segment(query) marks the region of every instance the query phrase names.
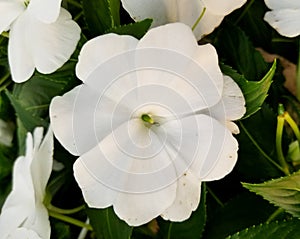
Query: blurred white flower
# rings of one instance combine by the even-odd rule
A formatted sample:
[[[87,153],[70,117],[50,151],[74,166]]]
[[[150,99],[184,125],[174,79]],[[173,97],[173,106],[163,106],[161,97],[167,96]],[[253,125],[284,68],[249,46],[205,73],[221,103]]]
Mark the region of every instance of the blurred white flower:
[[[33,136],[29,133],[27,134],[26,143],[26,155],[18,157],[15,162],[13,170],[13,180],[12,191],[8,196],[2,208],[0,216],[0,239],[15,238],[46,239],[50,238],[50,224],[47,210],[43,204],[46,185],[50,176],[52,168],[53,142],[53,134],[50,128],[42,142],[44,128],[36,128],[34,131]]]
[[[1,119],[0,120],[0,144],[2,144],[9,147],[10,145],[11,147],[12,143],[14,131],[15,126],[14,125],[12,122],[7,122]]]
[[[80,38],[80,28],[75,21],[72,20],[70,13],[66,10],[60,7],[62,0],[0,0],[0,33],[10,30],[9,34],[8,55],[10,68],[13,81],[20,83],[29,79],[34,72],[35,68],[40,72],[46,74],[54,72],[66,62],[74,51]]]
[[[275,0],[265,0],[265,2],[268,7],[268,8],[272,10],[268,12],[265,14],[264,20],[266,21],[275,29],[282,35],[288,37],[295,37],[299,35],[300,33],[300,1],[294,0],[279,0],[281,1]]]
[[[125,9],[136,22],[148,18],[153,19],[152,27],[174,22],[182,22],[192,27],[197,25],[193,32],[198,40],[210,33],[222,22],[223,18],[234,10],[240,8],[247,0],[181,0],[177,1],[171,0],[121,0],[122,4]],[[198,23],[198,20],[205,8],[205,12]]]
[[[114,34],[102,35],[87,42],[82,48],[76,70],[76,74],[84,83],[64,95],[53,99],[50,106],[50,117],[54,134],[66,149],[73,154],[80,156],[74,164],[74,175],[82,190],[85,200],[90,207],[103,208],[112,206],[118,216],[129,224],[135,226],[143,224],[160,215],[165,219],[180,221],[187,219],[199,204],[202,181],[209,181],[222,178],[232,170],[237,160],[238,143],[226,125],[236,132],[238,127],[230,121],[240,118],[245,112],[245,102],[240,89],[230,77],[223,77],[218,65],[218,57],[213,46],[209,44],[199,46],[190,28],[181,22],[150,29],[140,41],[130,36],[121,36]]]

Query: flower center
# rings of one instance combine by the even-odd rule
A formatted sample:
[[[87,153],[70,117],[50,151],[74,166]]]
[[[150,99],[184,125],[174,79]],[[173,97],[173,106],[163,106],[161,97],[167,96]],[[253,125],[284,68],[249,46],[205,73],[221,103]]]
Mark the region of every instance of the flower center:
[[[156,123],[155,122],[151,115],[149,114],[143,114],[142,113],[141,118],[143,121],[152,125]]]

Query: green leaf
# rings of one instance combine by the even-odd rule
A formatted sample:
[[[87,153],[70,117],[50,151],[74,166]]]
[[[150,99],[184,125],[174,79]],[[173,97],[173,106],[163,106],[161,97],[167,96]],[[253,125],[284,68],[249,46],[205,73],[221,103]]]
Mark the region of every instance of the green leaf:
[[[159,224],[160,228],[160,232],[162,237],[166,239],[197,239],[201,238],[205,225],[206,221],[206,188],[204,183],[202,186],[202,193],[200,203],[196,211],[192,213],[191,217],[187,220],[182,222],[172,222],[161,220]]]
[[[234,25],[227,22],[228,23],[223,23],[219,29],[221,29],[218,33],[215,45],[217,49],[220,59],[224,59],[226,64],[230,65],[246,78],[247,80],[256,81],[260,79],[265,75],[268,70],[268,64],[264,60],[260,53],[255,49],[244,32],[238,27]]]
[[[33,131],[33,130],[36,126],[40,126],[47,127],[48,125],[48,123],[43,119],[37,116],[35,116],[30,112],[25,109],[22,105],[21,101],[17,99],[11,94],[7,91],[6,92],[6,93],[12,104],[15,110],[18,117],[22,122],[24,126],[27,131]]]
[[[106,33],[115,33],[121,35],[130,35],[138,39],[142,38],[148,30],[150,27],[152,23],[152,19],[146,19],[139,22],[132,23],[125,25],[114,27],[106,31]]]
[[[76,79],[74,71],[75,63],[73,62],[69,62],[52,74],[44,75],[37,72],[31,77],[31,79],[21,84],[15,84],[12,94],[7,91],[5,92],[14,108],[17,115],[19,119],[22,123],[26,131],[31,131],[37,126],[48,127],[48,111],[50,103],[53,97],[64,93],[75,86],[78,82]]]
[[[133,228],[128,225],[123,221],[117,217],[117,216],[114,212],[112,207],[111,207],[104,209],[100,209],[88,208],[87,211],[88,216],[90,220],[90,222],[95,231],[96,235],[98,239],[128,239],[131,237],[132,231]]]
[[[273,204],[284,209],[291,214],[296,217],[300,218],[300,171],[291,175],[259,184],[255,184],[243,183],[243,186],[249,190],[261,196]]]
[[[102,34],[109,29],[110,29],[116,26],[120,25],[120,0],[84,0],[82,1],[83,5],[83,10],[85,18],[86,21],[89,29],[92,34],[92,35],[97,36]]]
[[[293,220],[278,222],[267,223],[256,226],[251,227],[237,233],[231,236],[229,236],[225,239],[299,239],[300,231],[300,221],[296,219],[293,219]]]
[[[206,227],[205,231],[204,238],[215,239],[223,239],[227,236],[237,232],[253,225],[257,225],[266,221],[269,217],[276,209],[273,205],[270,204],[266,201],[249,192],[244,192],[246,193],[241,194],[227,202],[224,206],[214,213],[208,221]]]
[[[238,84],[242,91],[246,101],[246,108],[247,110],[243,118],[246,118],[257,112],[260,109],[268,94],[269,89],[271,85],[273,76],[274,76],[276,68],[276,60],[275,60],[272,66],[265,76],[259,81],[249,81],[242,75],[241,75],[228,66],[224,65],[221,65],[222,72],[226,75],[229,75]]]

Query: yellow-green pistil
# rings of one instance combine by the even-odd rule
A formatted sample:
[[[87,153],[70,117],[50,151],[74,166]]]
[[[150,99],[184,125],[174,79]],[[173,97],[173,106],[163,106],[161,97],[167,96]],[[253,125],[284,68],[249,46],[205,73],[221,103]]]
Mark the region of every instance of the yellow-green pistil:
[[[152,115],[146,114],[142,114],[141,118],[143,121],[152,125],[156,123],[155,122],[151,116]]]

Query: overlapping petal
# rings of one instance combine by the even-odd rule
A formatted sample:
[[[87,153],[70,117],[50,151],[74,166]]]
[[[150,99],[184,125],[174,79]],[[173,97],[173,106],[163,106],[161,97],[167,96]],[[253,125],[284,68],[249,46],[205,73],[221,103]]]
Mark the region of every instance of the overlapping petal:
[[[21,1],[17,0],[0,0],[0,33],[1,33],[10,29],[10,26],[17,17],[25,10],[25,6]]]
[[[28,6],[28,10],[40,21],[47,24],[52,23],[56,21],[60,14],[61,4],[62,0],[30,0],[30,2]]]
[[[50,128],[42,143],[43,129],[41,128],[36,128],[34,132],[34,138],[29,132],[26,139],[26,155],[18,158],[14,164],[13,173],[13,186],[11,192],[4,203],[0,217],[0,226],[1,236],[16,236],[18,239],[22,232],[25,235],[29,234],[33,238],[41,238],[45,239],[50,238],[50,224],[47,210],[43,204],[44,196],[45,192],[41,192],[41,190],[45,191],[46,182],[49,178],[52,167],[53,141],[52,132]],[[45,173],[45,175],[41,175],[41,173]],[[40,170],[38,172],[34,170]]]
[[[196,27],[194,30],[195,37],[199,40],[204,36],[210,33],[220,24],[224,17],[236,9],[241,7],[247,0],[232,0],[228,1],[216,0],[183,0],[179,1],[165,0],[154,0],[150,1],[146,0],[122,0],[123,7],[125,8],[133,19],[137,21],[147,18],[153,18],[153,27],[165,24],[167,23],[180,22],[187,24],[192,28]],[[204,14],[199,23],[198,20],[202,14],[205,8],[206,9]]]

